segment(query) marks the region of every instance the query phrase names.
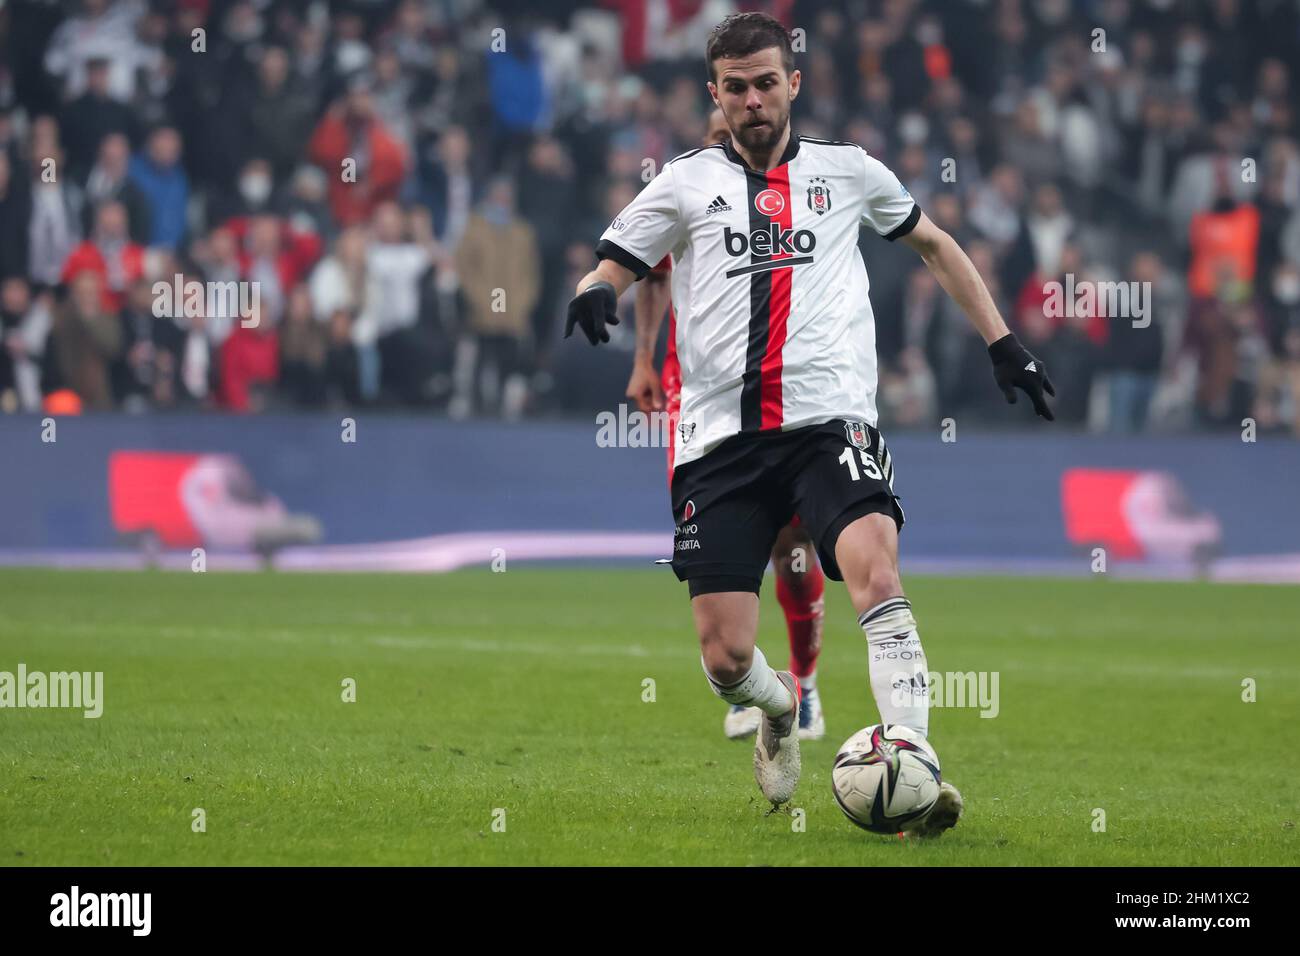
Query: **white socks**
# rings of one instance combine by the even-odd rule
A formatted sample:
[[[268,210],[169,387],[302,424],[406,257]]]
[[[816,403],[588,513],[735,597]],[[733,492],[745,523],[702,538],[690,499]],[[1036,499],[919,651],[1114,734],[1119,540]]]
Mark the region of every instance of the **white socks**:
[[[716,695],[728,703],[743,706],[757,706],[768,716],[777,717],[790,712],[794,703],[791,693],[767,662],[761,651],[756,645],[753,650],[753,659],[750,672],[738,682],[731,684],[721,684],[703,667],[711,687]],[[702,667],[704,662],[701,656]]]
[[[891,598],[861,614],[858,620],[866,635],[869,653],[869,670],[872,690],[883,724],[903,724],[925,736],[928,732],[929,695],[927,682],[928,668],[909,602],[900,596]]]

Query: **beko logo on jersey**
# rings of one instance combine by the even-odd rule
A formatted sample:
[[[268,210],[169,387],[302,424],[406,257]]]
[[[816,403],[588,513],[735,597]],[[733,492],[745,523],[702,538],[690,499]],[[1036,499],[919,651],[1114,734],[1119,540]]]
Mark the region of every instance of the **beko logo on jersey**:
[[[810,254],[816,247],[816,236],[812,231],[805,229],[795,230],[784,228],[777,222],[772,222],[765,228],[757,229],[748,234],[731,230],[729,226],[724,226],[723,233],[724,248],[729,256],[740,257],[750,254],[763,260],[729,270],[724,274],[727,278],[811,263],[815,258]],[[768,258],[775,255],[785,256],[778,259]]]
[[[816,246],[816,238],[814,233],[806,229],[796,231],[782,228],[779,223],[773,222],[765,229],[758,229],[749,234],[733,231],[728,227],[724,227],[723,238],[727,253],[731,256],[742,256],[750,252],[757,256],[780,254],[811,253]]]

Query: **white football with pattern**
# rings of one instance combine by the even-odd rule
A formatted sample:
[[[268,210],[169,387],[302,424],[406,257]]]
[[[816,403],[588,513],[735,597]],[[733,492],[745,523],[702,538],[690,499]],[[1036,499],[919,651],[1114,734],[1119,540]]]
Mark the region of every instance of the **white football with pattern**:
[[[840,808],[855,825],[874,833],[895,834],[914,827],[933,806],[939,795],[941,776],[938,756],[923,735],[903,725],[877,725],[858,731],[841,746],[835,758],[832,774],[833,791]]]

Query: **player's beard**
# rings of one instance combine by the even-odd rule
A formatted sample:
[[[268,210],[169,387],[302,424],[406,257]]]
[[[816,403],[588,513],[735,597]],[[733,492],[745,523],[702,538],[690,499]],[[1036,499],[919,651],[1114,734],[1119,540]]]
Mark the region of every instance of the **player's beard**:
[[[756,128],[742,124],[733,134],[740,145],[752,153],[765,156],[770,154],[784,134],[789,121],[789,111],[782,116],[769,120],[769,125]]]

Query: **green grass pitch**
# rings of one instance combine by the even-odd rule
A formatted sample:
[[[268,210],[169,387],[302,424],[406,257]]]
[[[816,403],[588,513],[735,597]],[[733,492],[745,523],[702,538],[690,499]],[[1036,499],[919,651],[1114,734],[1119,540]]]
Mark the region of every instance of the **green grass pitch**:
[[[794,802],[804,816],[768,815],[752,778],[752,744],[722,737],[723,705],[709,692],[700,668],[685,591],[666,570],[514,567],[434,576],[0,571],[0,671],[104,671],[104,715],[96,721],[70,710],[0,710],[0,862],[9,865],[445,864],[1238,865],[1300,863],[1300,728],[1300,588],[994,578],[906,580],[933,671],[998,671],[1000,713],[988,720],[975,709],[934,709],[930,737],[968,807],[961,825],[937,842],[919,845],[860,832],[843,818],[830,793],[829,766],[839,742],[877,719],[867,683],[866,647],[841,585],[828,584],[827,628],[819,681],[828,719],[828,740],[804,745],[804,774]],[[786,660],[784,626],[768,580],[759,642],[773,663]],[[356,702],[342,701],[344,678],[356,680]],[[1242,702],[1245,678],[1256,681],[1256,702]],[[205,833],[192,830],[194,808],[205,811]]]

